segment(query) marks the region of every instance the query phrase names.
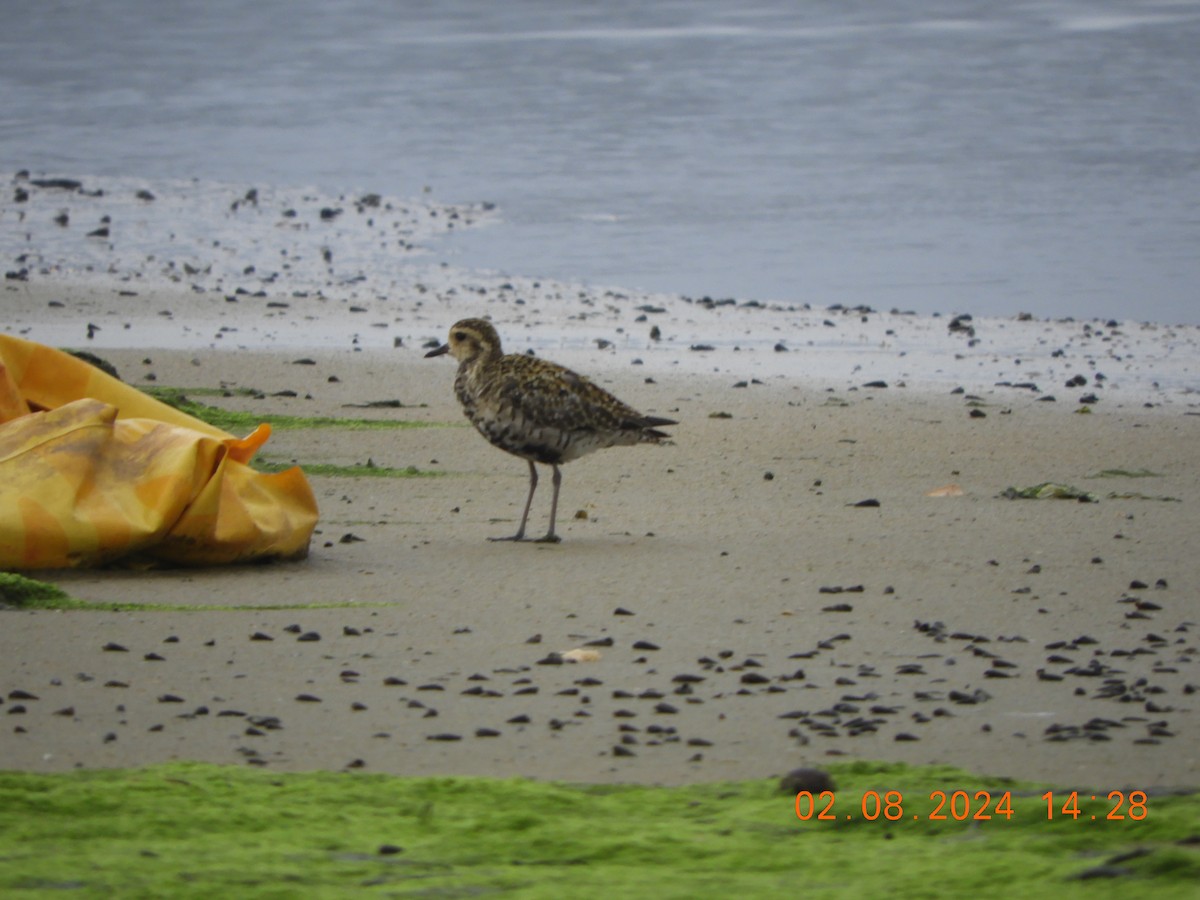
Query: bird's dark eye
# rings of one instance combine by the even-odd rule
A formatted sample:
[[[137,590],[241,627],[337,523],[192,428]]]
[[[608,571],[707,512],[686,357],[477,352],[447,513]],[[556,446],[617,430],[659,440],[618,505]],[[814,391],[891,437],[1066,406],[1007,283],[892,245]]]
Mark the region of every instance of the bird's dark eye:
[[[454,333],[453,338],[457,341],[464,341],[467,339],[467,335],[464,331],[459,331]]]

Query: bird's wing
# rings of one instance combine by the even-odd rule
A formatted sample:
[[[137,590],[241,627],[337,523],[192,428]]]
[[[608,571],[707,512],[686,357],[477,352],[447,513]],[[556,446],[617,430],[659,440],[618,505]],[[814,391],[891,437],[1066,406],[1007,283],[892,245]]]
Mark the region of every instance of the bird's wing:
[[[632,429],[641,428],[643,418],[639,413],[587,379],[570,370],[551,362],[530,357],[510,358],[514,365],[504,367],[497,385],[496,402],[528,421],[544,428],[553,428],[565,431]]]

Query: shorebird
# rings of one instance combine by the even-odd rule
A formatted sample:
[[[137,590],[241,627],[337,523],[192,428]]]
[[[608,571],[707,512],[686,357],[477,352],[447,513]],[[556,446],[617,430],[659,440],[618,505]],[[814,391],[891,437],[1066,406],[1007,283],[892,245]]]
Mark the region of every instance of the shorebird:
[[[448,342],[427,353],[426,358],[451,354],[459,363],[454,385],[456,394],[470,423],[493,445],[528,461],[530,477],[529,491],[517,533],[490,540],[525,541],[525,530],[538,480],[536,462],[551,466],[553,491],[548,532],[537,542],[558,543],[555,525],[561,479],[560,465],[602,448],[643,443],[658,443],[670,437],[656,428],[677,424],[673,419],[644,415],[578,374],[558,364],[525,355],[503,354],[499,335],[489,321],[470,317],[451,326]]]

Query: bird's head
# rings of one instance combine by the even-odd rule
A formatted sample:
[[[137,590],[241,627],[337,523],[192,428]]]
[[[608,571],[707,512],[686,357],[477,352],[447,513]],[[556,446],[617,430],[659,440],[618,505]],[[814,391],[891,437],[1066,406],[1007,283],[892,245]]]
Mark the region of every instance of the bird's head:
[[[448,342],[426,353],[427,358],[443,355],[448,353],[461,363],[480,358],[487,358],[501,355],[500,337],[491,323],[482,319],[473,318],[460,320],[451,327]]]

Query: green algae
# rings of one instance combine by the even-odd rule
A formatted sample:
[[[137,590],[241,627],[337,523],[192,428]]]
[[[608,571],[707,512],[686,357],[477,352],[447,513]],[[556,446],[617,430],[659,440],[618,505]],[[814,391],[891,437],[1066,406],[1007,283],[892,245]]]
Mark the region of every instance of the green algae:
[[[354,430],[438,427],[437,423],[428,423],[409,420],[319,416],[299,416],[244,410],[232,410],[198,402],[187,395],[224,396],[227,392],[215,389],[184,389],[169,387],[143,388],[149,395],[191,416],[223,430],[236,433],[252,430],[262,423],[268,423],[274,428],[285,430],[294,429],[337,428]],[[243,390],[239,394],[254,397],[264,396],[256,392]]]
[[[1007,487],[1000,496],[1006,499],[1064,499],[1090,503],[1098,502],[1099,498],[1094,494],[1069,485],[1050,482],[1045,482],[1024,488]]]
[[[0,572],[0,607],[9,607],[25,609],[67,609],[80,608],[88,605],[80,601],[76,600],[56,586],[10,572]]]
[[[1111,492],[1106,495],[1108,499],[1133,500],[1144,500],[1158,502],[1182,502],[1181,498],[1165,495],[1150,495],[1140,492],[1127,491],[1125,492]]]
[[[127,770],[88,770],[49,775],[0,771],[0,894],[145,897],[340,897],[366,895],[459,897],[503,893],[524,897],[793,897],[890,896],[1065,897],[1128,896],[1191,897],[1200,874],[1200,797],[1151,796],[1143,820],[1106,820],[1110,801],[1080,801],[1081,817],[1047,819],[1046,787],[981,778],[954,769],[857,762],[828,767],[838,786],[835,821],[799,820],[792,797],[767,780],[663,787],[570,785],[514,779],[447,777],[404,778],[360,773],[290,773],[186,763]],[[982,821],[930,821],[930,791],[1012,791],[1013,816]],[[898,821],[866,820],[859,814],[868,791],[901,793],[904,813]]]
[[[393,604],[378,602],[339,601],[283,604],[188,605],[178,604],[100,601],[88,601],[75,598],[56,586],[10,572],[0,572],[0,607],[27,610],[82,611],[126,611],[149,612],[159,611],[182,612],[251,612],[292,610],[385,608]]]
[[[280,472],[299,464],[306,475],[325,477],[344,477],[359,478],[363,477],[408,478],[440,477],[446,473],[434,470],[425,470],[412,466],[396,468],[378,465],[369,460],[365,463],[348,465],[340,465],[324,463],[310,463],[280,462],[256,457],[251,464],[257,471],[268,473]]]

